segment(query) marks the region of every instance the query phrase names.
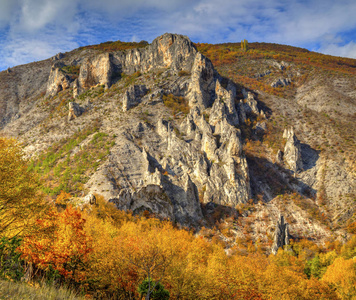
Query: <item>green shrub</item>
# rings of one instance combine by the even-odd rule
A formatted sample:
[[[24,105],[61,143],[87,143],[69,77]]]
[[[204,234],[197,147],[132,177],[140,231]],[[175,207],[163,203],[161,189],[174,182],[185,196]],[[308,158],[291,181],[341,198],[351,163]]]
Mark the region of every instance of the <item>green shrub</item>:
[[[160,282],[155,282],[150,279],[146,278],[139,286],[138,289],[139,295],[140,293],[141,298],[146,296],[148,292],[149,294],[149,299],[156,300],[168,300],[170,296],[169,292],[168,292]]]
[[[24,274],[24,262],[20,257],[21,253],[16,250],[21,245],[21,239],[16,237],[11,238],[3,237],[0,240],[0,278],[6,279],[19,280]]]

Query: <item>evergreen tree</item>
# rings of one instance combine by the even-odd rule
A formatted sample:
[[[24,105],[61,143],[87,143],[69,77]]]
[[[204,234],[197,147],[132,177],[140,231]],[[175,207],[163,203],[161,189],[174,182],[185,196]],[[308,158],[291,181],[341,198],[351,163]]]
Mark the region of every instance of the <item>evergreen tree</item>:
[[[145,299],[160,300],[168,300],[170,296],[169,292],[168,292],[160,282],[155,282],[150,279],[146,278],[138,287],[138,291],[141,297],[145,297]]]

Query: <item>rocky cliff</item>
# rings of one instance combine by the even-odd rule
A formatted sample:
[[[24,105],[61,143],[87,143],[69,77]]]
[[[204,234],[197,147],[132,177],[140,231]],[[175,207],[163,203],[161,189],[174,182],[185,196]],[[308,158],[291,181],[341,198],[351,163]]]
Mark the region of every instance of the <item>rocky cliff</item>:
[[[256,239],[267,240],[281,214],[287,218],[294,236],[317,236],[321,241],[333,235],[329,228],[335,220],[350,221],[356,209],[351,203],[346,209],[343,200],[337,198],[340,193],[351,195],[355,188],[355,176],[342,166],[337,170],[333,161],[320,156],[318,150],[312,147],[298,123],[290,124],[280,121],[275,125],[274,112],[286,109],[286,114],[297,110],[283,99],[252,90],[219,74],[209,59],[203,55],[187,37],[173,34],[164,34],[145,47],[107,52],[84,48],[56,56],[44,61],[12,68],[10,72],[0,72],[0,112],[2,133],[16,137],[24,144],[25,153],[48,182],[47,191],[54,195],[63,189],[78,195],[100,194],[119,208],[137,213],[148,212],[188,226],[213,226],[210,219],[226,209],[239,211],[235,216],[231,244],[235,243],[236,236],[242,237],[242,231],[236,229],[249,223]],[[257,78],[272,76],[274,68],[281,72],[288,72],[288,79],[298,73],[292,69],[292,64],[268,62],[269,70]],[[274,127],[282,129],[276,133],[278,152],[263,144]],[[328,220],[319,219],[319,213],[331,215]],[[325,201],[319,196],[324,193],[330,197]],[[254,210],[245,208],[255,202]],[[343,187],[337,184],[341,179],[345,181]],[[338,210],[332,210],[336,205],[343,206]],[[311,218],[311,211],[318,214]],[[277,84],[275,88],[284,88]]]

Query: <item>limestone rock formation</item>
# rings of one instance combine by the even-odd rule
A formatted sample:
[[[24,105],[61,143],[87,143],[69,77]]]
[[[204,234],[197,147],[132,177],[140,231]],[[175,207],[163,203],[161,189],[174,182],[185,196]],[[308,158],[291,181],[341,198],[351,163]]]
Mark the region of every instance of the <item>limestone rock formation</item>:
[[[295,134],[293,128],[289,128],[291,129],[285,129],[283,134],[283,138],[287,140],[285,145],[284,152],[284,160],[289,168],[291,170],[295,173],[298,171],[303,169],[303,163],[301,155],[301,147],[300,143]]]
[[[267,89],[248,91],[219,75],[208,58],[204,57],[187,37],[173,34],[164,34],[145,47],[107,53],[90,48],[80,49],[27,65],[12,67],[10,72],[0,72],[0,118],[1,134],[18,138],[25,146],[26,155],[33,157],[44,154],[55,143],[61,145],[79,135],[85,139],[72,149],[63,153],[75,164],[80,164],[75,154],[92,147],[98,147],[89,158],[91,165],[85,170],[84,189],[86,193],[96,193],[116,203],[119,208],[138,212],[147,210],[187,226],[201,226],[204,222],[202,208],[228,206],[232,207],[262,195],[263,205],[257,204],[253,238],[259,230],[258,223],[266,225],[259,211],[267,210],[269,216],[280,214],[280,201],[275,194],[295,192],[308,196],[315,195],[317,200],[309,203],[316,209],[330,213],[330,221],[345,224],[356,211],[350,200],[354,198],[355,184],[351,142],[348,151],[344,148],[353,135],[342,124],[349,126],[355,111],[355,81],[352,76],[322,76],[322,70],[315,76],[309,76],[299,85],[289,86],[295,99],[286,93],[277,97]],[[288,122],[300,132],[299,138],[310,145],[300,144],[292,129],[285,132],[286,143],[284,152],[278,152],[274,165],[273,153],[275,144],[268,140],[246,157],[242,146],[250,132],[254,141],[261,137],[267,127],[275,134],[274,122]],[[260,76],[258,80],[266,84],[271,83],[271,78],[294,78],[298,72],[293,61],[286,69],[282,63],[276,64],[272,59],[255,61],[246,58],[244,64]],[[293,222],[293,228],[305,229],[304,235],[328,236],[316,219],[310,225],[308,213],[289,203],[284,207]],[[86,92],[67,108],[60,104],[68,102],[68,93],[56,93],[72,87],[74,97]],[[171,99],[182,99],[181,103],[174,103],[172,108],[162,99],[171,94]],[[91,143],[95,135],[92,129],[102,133],[103,140],[96,144]],[[331,146],[317,152],[324,131],[322,143],[328,142]],[[298,173],[298,179],[292,180],[286,167]],[[317,115],[312,112],[328,112],[329,119]],[[97,85],[114,86],[108,91]],[[342,123],[336,121],[346,116],[351,117]],[[230,74],[226,65],[218,67]],[[77,69],[64,66],[81,66],[78,75]],[[48,99],[42,96],[46,95],[57,96]],[[270,77],[265,70],[273,70]],[[299,69],[305,75],[304,67]]]
[[[228,90],[222,87],[219,80],[216,81],[215,90],[216,98],[215,103],[217,103],[221,102],[224,112],[226,115],[227,119],[231,125],[235,126],[239,124],[239,119],[237,111],[235,104],[236,93],[236,89],[232,86],[227,86],[231,88]]]
[[[60,69],[64,66],[63,65],[58,63],[56,63],[52,66],[51,71],[48,80],[46,93],[46,97],[51,96],[55,96],[57,93],[70,87],[70,78]]]
[[[173,206],[171,201],[163,189],[163,188],[157,185],[152,184],[141,188],[137,191],[131,192],[130,190],[124,189],[121,190],[117,198],[109,200],[116,205],[118,209],[127,210],[125,211],[131,210],[135,214],[141,213],[147,210],[148,211],[164,218],[174,221]]]
[[[291,80],[288,78],[280,78],[276,80],[271,83],[271,86],[275,88],[277,87],[290,85],[291,84]]]
[[[80,107],[77,103],[73,102],[69,102],[68,106],[69,110],[68,115],[68,121],[70,121],[80,116],[83,112],[83,108]]]
[[[112,61],[112,55],[109,53],[106,53],[85,59],[81,65],[77,85],[77,89],[79,90],[78,94],[87,89],[94,86],[99,85],[105,85],[106,88],[109,88],[111,85],[112,76],[114,71],[114,67]]]
[[[212,101],[211,94],[215,87],[214,76],[214,69],[211,61],[199,53],[197,53],[194,60],[194,63],[191,70],[191,78],[189,98],[189,103],[190,107],[197,106],[200,108],[205,108],[211,105]]]
[[[145,85],[134,85],[130,87],[129,87],[125,93],[124,92],[123,103],[123,110],[124,112],[128,110],[132,107],[138,105],[141,101],[142,97],[147,93],[147,89]]]
[[[257,106],[257,102],[254,97],[253,93],[249,92],[246,92],[243,88],[243,93],[245,98],[244,109],[246,113],[253,113],[258,115],[260,112]]]
[[[245,123],[247,118],[246,115],[246,114],[243,101],[241,99],[238,104],[238,108],[239,118],[241,122],[241,123]]]
[[[50,59],[54,60],[53,61],[59,60],[63,58],[64,56],[64,54],[60,52],[58,53]]]
[[[274,240],[271,250],[273,254],[277,254],[279,248],[283,248],[285,245],[289,245],[289,241],[290,237],[289,232],[288,223],[285,223],[283,215],[279,217],[281,218],[277,221],[275,233]]]
[[[96,204],[96,198],[94,194],[90,193],[84,198],[84,203],[86,203],[92,205]]]
[[[267,126],[266,122],[257,122],[255,127],[256,133],[261,134],[265,133],[267,130]]]

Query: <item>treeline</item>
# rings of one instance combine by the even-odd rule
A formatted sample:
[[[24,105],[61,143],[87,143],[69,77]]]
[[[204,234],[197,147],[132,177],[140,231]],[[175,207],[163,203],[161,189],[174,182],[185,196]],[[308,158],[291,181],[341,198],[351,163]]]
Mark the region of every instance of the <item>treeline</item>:
[[[210,241],[194,232],[179,228],[168,221],[162,221],[150,216],[147,211],[141,216],[135,216],[118,210],[98,195],[96,205],[85,206],[80,209],[70,206],[70,195],[64,192],[59,195],[55,203],[50,204],[43,201],[44,195],[38,192],[40,183],[36,176],[24,168],[26,162],[21,156],[21,150],[13,140],[0,139],[0,221],[7,220],[7,227],[1,226],[0,257],[0,276],[6,280],[45,281],[60,285],[66,285],[80,292],[88,298],[103,299],[193,299],[356,299],[356,236],[343,246],[340,242],[329,243],[323,250],[310,241],[304,240],[293,244],[287,249],[279,251],[277,255],[265,255],[257,245],[250,247],[248,255],[243,255],[233,247],[227,255],[221,243],[215,240]],[[27,202],[31,208],[31,215],[25,210]],[[11,168],[7,167],[7,163],[12,163]]]

